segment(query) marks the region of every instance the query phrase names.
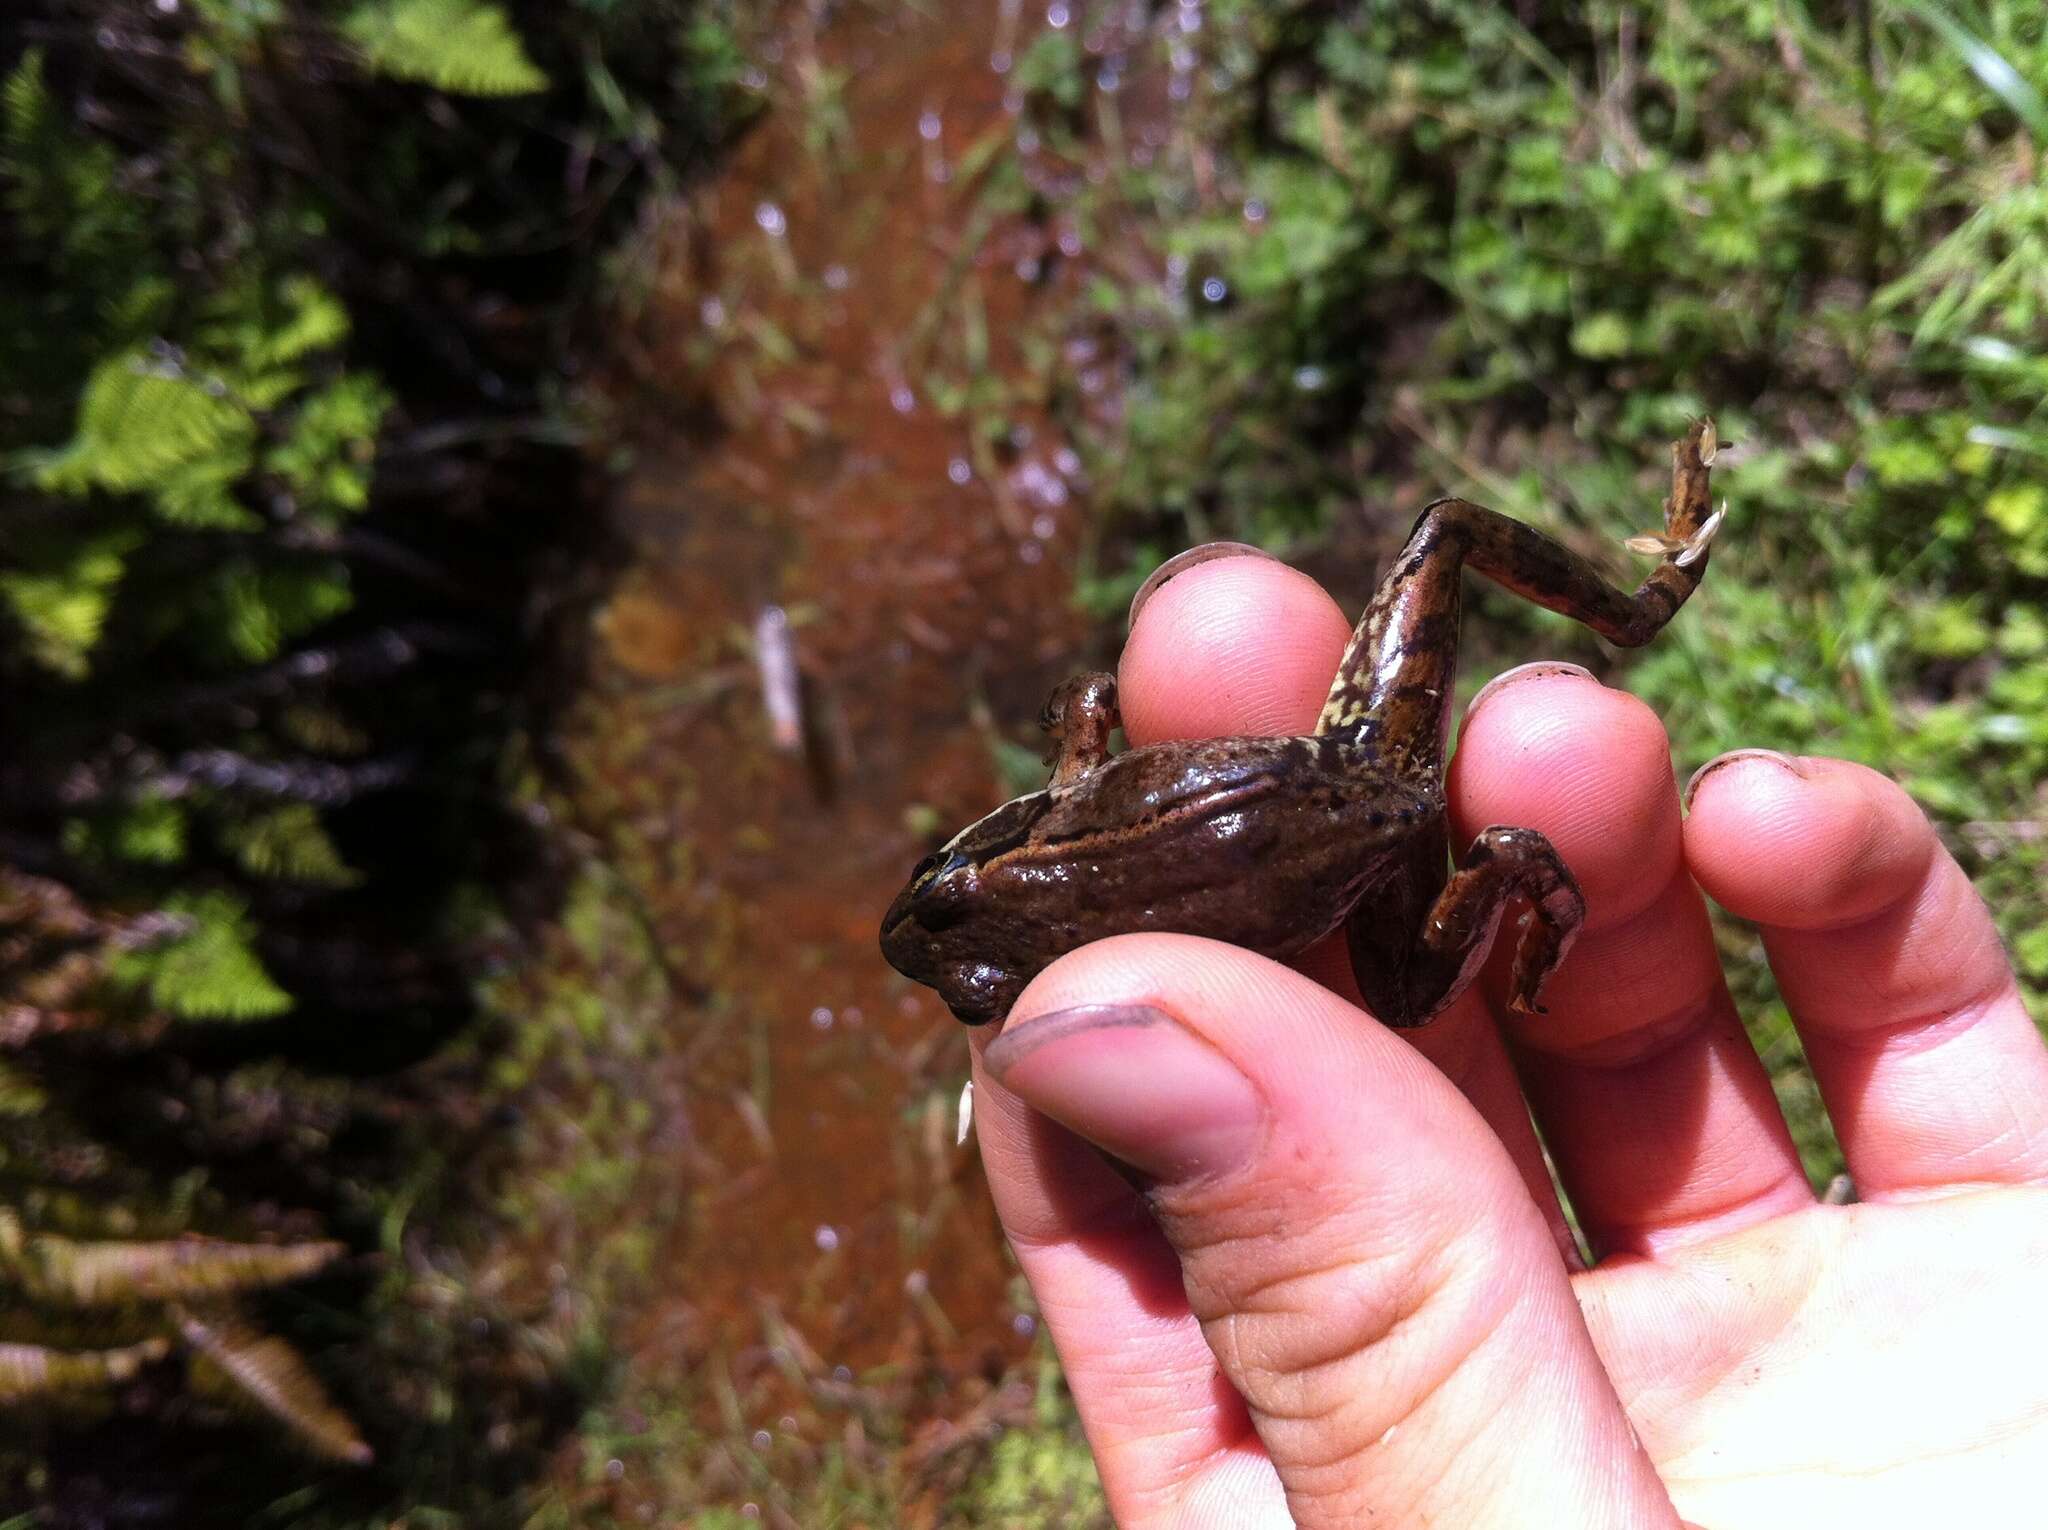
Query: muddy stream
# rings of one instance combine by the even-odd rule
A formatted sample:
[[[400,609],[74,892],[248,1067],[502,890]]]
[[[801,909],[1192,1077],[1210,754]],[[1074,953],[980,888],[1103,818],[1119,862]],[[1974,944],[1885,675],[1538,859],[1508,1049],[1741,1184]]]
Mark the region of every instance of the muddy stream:
[[[652,1294],[610,1315],[625,1377],[618,1417],[697,1374],[708,1427],[750,1439],[860,1428],[862,1388],[887,1389],[913,1463],[989,1433],[1030,1401],[1012,1374],[1035,1340],[971,1147],[955,1146],[954,1111],[966,1064],[965,1034],[930,995],[891,974],[876,951],[878,917],[909,867],[939,836],[1000,800],[991,728],[1014,740],[1050,685],[1101,640],[1070,609],[1086,484],[1045,409],[1055,377],[1088,372],[1092,357],[1060,324],[1094,256],[1045,199],[990,197],[991,176],[1020,149],[1014,62],[1047,25],[1073,26],[1115,90],[1125,21],[989,2],[845,9],[825,24],[798,16],[769,51],[775,104],[711,182],[649,222],[647,272],[619,366],[635,420],[635,459],[616,504],[629,558],[595,620],[591,663],[563,747],[578,777],[575,814],[642,915],[666,974],[668,1009],[636,1066],[655,1123],[638,1137],[635,1202],[672,1211],[650,1260]],[[1020,160],[1025,187],[1087,169],[1034,156],[1027,137]],[[1092,407],[1112,410],[1114,389],[1090,377]]]

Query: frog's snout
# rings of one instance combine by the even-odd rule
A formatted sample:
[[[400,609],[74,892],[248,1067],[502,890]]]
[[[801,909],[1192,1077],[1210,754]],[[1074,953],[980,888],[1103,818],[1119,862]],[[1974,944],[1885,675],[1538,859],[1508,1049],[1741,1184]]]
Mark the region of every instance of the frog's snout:
[[[905,976],[934,990],[957,1019],[972,1026],[1002,1018],[1022,984],[987,956],[971,915],[979,885],[977,872],[966,856],[929,856],[890,905],[881,923],[880,946],[886,961]]]
[[[880,945],[886,960],[899,972],[920,982],[931,981],[925,970],[928,964],[921,959],[929,949],[928,936],[919,927],[911,908],[917,888],[914,881],[899,892],[884,915],[880,932]]]

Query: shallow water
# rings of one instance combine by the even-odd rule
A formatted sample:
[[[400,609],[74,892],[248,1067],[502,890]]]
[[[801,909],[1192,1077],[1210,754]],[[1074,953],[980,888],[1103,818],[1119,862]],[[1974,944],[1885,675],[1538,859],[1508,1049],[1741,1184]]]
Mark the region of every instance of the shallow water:
[[[653,1295],[610,1317],[628,1376],[620,1408],[710,1362],[717,1428],[770,1438],[838,1428],[863,1386],[883,1389],[916,1454],[936,1456],[1029,1401],[998,1386],[1035,1341],[972,1146],[955,1146],[954,1109],[966,1067],[965,1033],[932,997],[889,972],[875,945],[880,914],[912,863],[941,835],[1001,799],[987,720],[1026,720],[1092,637],[1069,607],[1087,487],[1045,404],[1088,346],[1060,328],[1094,254],[1059,219],[995,206],[986,180],[1017,147],[1010,65],[1045,17],[990,3],[853,10],[820,31],[792,24],[775,59],[777,105],[711,183],[649,223],[637,310],[614,389],[641,422],[617,511],[629,558],[595,622],[590,667],[564,748],[582,782],[576,814],[645,910],[680,994],[641,1068],[677,1129],[646,1141],[638,1199],[677,1211],[652,1261]],[[1037,157],[1023,178],[1084,174]],[[1098,378],[1088,409],[1113,410],[1115,393]]]

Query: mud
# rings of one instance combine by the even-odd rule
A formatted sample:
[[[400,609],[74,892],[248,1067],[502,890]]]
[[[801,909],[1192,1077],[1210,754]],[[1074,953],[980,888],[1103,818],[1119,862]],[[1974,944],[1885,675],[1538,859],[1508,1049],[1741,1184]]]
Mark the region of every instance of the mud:
[[[771,59],[778,104],[711,185],[648,223],[637,308],[614,390],[639,421],[617,515],[631,556],[596,620],[592,663],[564,750],[580,778],[573,814],[630,888],[662,953],[674,1000],[644,1058],[647,1098],[667,1100],[671,1130],[643,1138],[638,1200],[674,1213],[651,1261],[652,1296],[613,1318],[626,1375],[622,1407],[712,1367],[705,1407],[719,1430],[836,1431],[872,1382],[903,1406],[910,1460],[933,1459],[1023,1405],[1002,1383],[1035,1339],[971,1146],[955,1146],[954,1109],[966,1068],[965,1034],[930,995],[890,973],[875,948],[879,916],[909,867],[939,836],[1006,796],[989,719],[1030,720],[1047,688],[1101,641],[1069,607],[1087,488],[1046,407],[1056,385],[1090,359],[1063,321],[1096,253],[1033,206],[1032,179],[1085,172],[1018,153],[1014,62],[1046,17],[1008,3],[852,9],[822,27],[797,16]]]

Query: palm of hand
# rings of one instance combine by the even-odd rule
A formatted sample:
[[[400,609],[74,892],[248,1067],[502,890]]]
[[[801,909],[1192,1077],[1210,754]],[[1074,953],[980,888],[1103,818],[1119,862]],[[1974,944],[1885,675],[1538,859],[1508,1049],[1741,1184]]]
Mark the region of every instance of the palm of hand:
[[[1683,1513],[1705,1526],[1936,1524],[1970,1502],[2023,1503],[2038,1498],[2040,1462],[2048,1458],[2048,1319],[2043,1318],[2040,1276],[2048,1267],[2048,1190],[2003,1188],[1911,1204],[1813,1208],[1688,1249],[1672,1263],[1625,1262],[1574,1277],[1595,1347],[1658,1471]]]

